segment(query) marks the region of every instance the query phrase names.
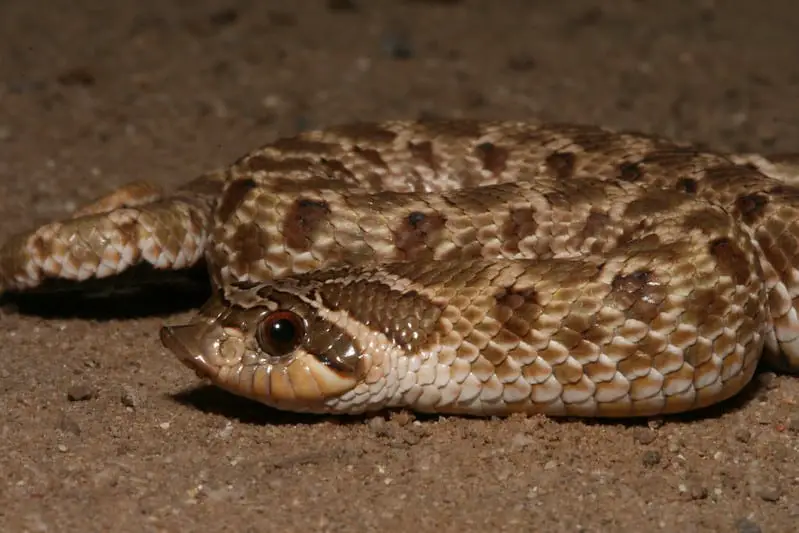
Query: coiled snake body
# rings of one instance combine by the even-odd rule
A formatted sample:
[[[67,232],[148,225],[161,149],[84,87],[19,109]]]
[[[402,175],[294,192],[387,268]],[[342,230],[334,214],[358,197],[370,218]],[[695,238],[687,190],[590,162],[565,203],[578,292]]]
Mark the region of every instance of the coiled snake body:
[[[145,184],[133,184],[99,199],[67,219],[10,239],[0,251],[0,289],[11,292],[40,288],[56,282],[110,278],[145,264],[157,271],[180,270],[205,260],[215,288],[213,297],[189,324],[163,328],[162,341],[183,363],[221,387],[284,410],[353,413],[389,407],[406,407],[421,411],[483,415],[523,412],[584,416],[638,416],[683,411],[709,405],[734,395],[750,380],[761,355],[789,372],[799,369],[799,189],[789,160],[718,154],[642,134],[615,132],[592,126],[463,121],[429,121],[345,125],[277,140],[166,195]]]

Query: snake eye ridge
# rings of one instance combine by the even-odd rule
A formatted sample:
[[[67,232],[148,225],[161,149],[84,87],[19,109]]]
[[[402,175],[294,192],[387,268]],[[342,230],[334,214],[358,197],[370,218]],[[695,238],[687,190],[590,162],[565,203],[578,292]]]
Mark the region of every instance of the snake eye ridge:
[[[278,310],[268,314],[259,322],[256,332],[256,342],[261,350],[272,357],[279,357],[287,355],[300,345],[305,336],[306,329],[304,320],[294,312],[286,310]]]

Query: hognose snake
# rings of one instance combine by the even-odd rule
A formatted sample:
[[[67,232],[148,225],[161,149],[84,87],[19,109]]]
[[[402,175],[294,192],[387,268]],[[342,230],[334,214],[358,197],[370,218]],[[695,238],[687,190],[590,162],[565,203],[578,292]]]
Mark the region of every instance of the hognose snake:
[[[11,238],[0,251],[0,291],[14,292],[117,276],[145,264],[157,271],[179,270],[206,261],[215,293],[190,324],[163,328],[162,341],[186,365],[225,389],[286,410],[349,413],[395,407],[442,413],[505,414],[518,411],[581,416],[637,416],[683,411],[715,403],[736,394],[751,378],[761,354],[784,370],[799,370],[799,189],[790,182],[799,175],[799,166],[785,160],[719,154],[643,134],[615,132],[594,126],[462,121],[355,123],[280,139],[242,157],[231,166],[203,175],[168,195],[140,182],[115,191],[77,212],[74,217]]]

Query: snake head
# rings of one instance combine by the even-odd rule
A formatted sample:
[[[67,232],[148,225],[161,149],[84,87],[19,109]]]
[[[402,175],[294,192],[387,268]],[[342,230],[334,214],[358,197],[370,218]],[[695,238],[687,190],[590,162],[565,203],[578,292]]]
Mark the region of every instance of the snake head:
[[[220,291],[207,302],[193,320],[183,325],[164,326],[161,331],[162,343],[199,376],[226,390],[283,410],[313,412],[332,412],[337,400],[351,391],[361,382],[371,365],[371,361],[354,337],[345,328],[321,316],[312,299],[295,289],[268,284],[243,284]]]

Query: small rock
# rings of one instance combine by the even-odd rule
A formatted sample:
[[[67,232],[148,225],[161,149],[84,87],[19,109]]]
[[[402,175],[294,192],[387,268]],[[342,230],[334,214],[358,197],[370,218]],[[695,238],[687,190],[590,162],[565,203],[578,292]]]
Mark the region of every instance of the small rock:
[[[73,402],[80,401],[84,401],[89,400],[93,398],[95,393],[94,389],[90,386],[86,384],[78,384],[80,385],[75,385],[69,388],[67,392],[67,396],[68,400]]]
[[[405,410],[397,412],[391,414],[391,420],[396,423],[401,427],[403,427],[411,423],[415,420],[415,416],[410,412]]]
[[[217,432],[217,437],[221,439],[225,440],[229,439],[232,435],[234,427],[233,424],[228,421],[222,429]]]
[[[766,388],[766,389],[771,390],[775,389],[779,387],[779,382],[777,379],[777,375],[773,372],[764,372],[758,376],[758,383]]]
[[[378,415],[370,418],[367,423],[368,427],[375,435],[382,436],[387,436],[389,432],[388,427],[386,419]]]
[[[654,466],[660,463],[662,459],[662,453],[656,450],[648,450],[643,454],[642,459],[643,465],[649,467]]]
[[[748,443],[751,439],[751,433],[748,429],[744,428],[738,428],[734,434],[735,439],[740,442],[744,443]]]
[[[81,434],[81,429],[79,425],[75,420],[64,414],[60,419],[58,423],[58,428],[65,432],[71,433],[77,436]]]
[[[526,448],[532,445],[535,441],[532,437],[525,433],[521,432],[514,435],[511,440],[511,447],[517,450],[521,450]]]
[[[738,533],[761,533],[762,531],[759,525],[746,518],[741,518],[735,522],[735,526]]]
[[[140,406],[140,399],[139,395],[135,389],[130,386],[126,385],[122,387],[122,391],[120,396],[120,400],[123,405],[127,407],[135,409]]]
[[[417,444],[422,441],[423,433],[419,431],[404,431],[401,437],[404,443],[412,446]]]
[[[633,439],[637,442],[641,444],[646,445],[652,443],[657,437],[657,433],[649,428],[636,428],[633,433]]]
[[[414,55],[413,47],[409,38],[402,33],[397,32],[386,36],[383,40],[383,47],[387,55],[393,59],[406,60],[412,58]]]
[[[762,486],[757,489],[757,494],[762,500],[770,502],[777,502],[782,494],[781,488],[771,485],[769,486]]]
[[[692,483],[689,487],[688,494],[692,500],[702,500],[708,497],[708,489],[701,485]]]
[[[691,500],[701,500],[707,498],[709,493],[708,489],[699,482],[695,480],[691,480],[680,484],[678,488],[679,492]]]

